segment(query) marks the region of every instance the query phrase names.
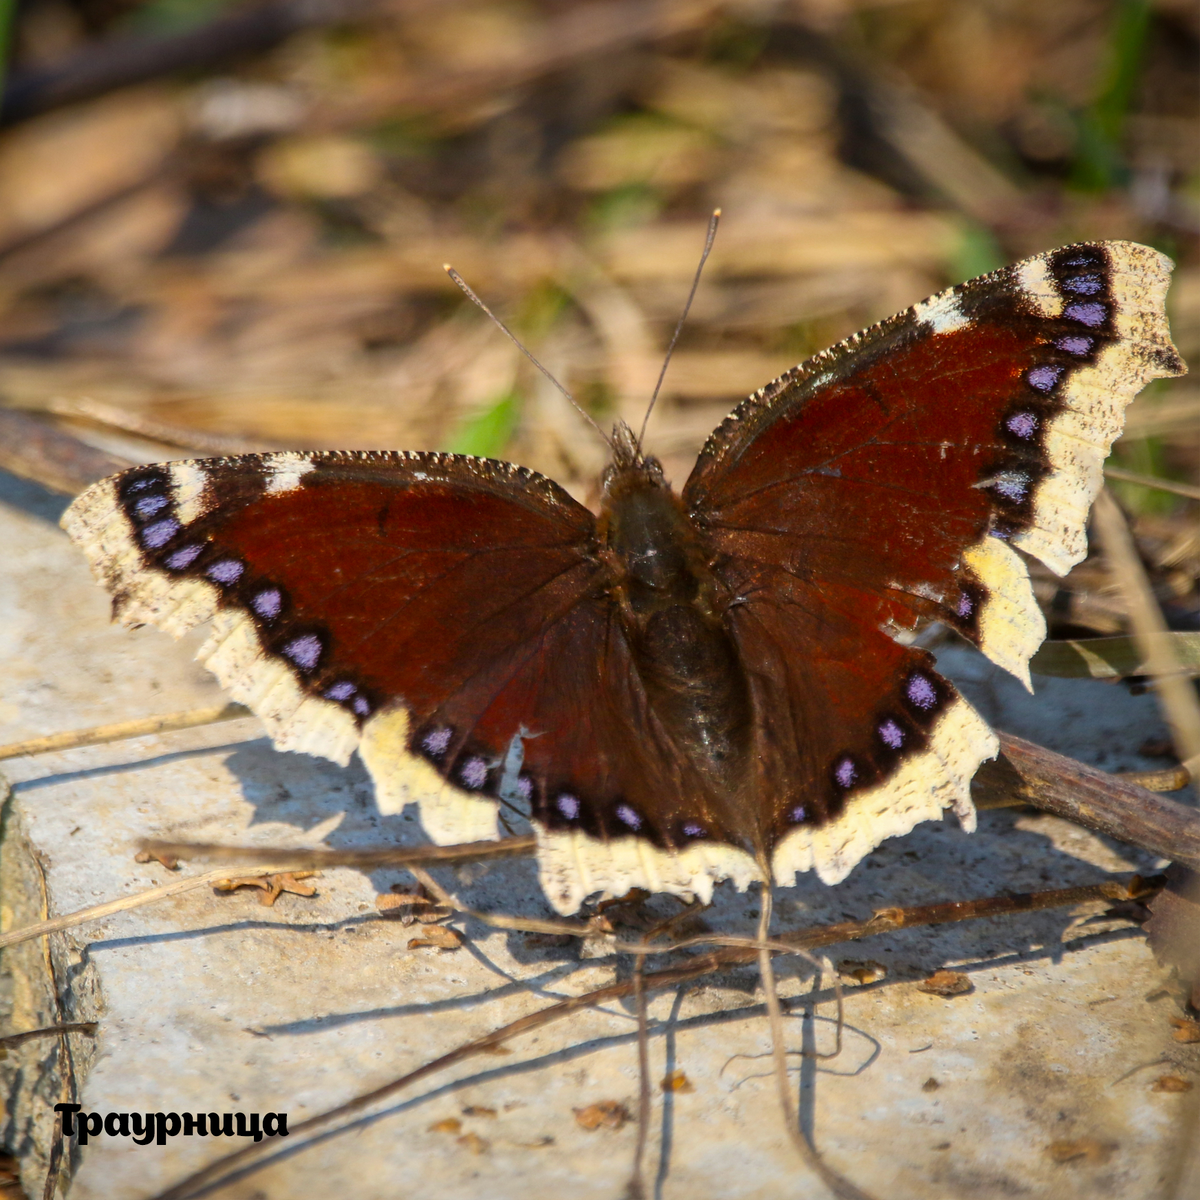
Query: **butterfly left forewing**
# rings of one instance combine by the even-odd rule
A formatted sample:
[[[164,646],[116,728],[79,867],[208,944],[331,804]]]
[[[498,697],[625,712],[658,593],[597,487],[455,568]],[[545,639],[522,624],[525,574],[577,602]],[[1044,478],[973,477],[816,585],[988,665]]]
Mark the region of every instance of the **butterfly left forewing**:
[[[113,596],[115,613],[128,623],[152,623],[177,635],[212,619],[212,633],[198,655],[231,694],[260,717],[278,748],[316,754],[344,763],[357,747],[372,772],[381,806],[392,812],[409,799],[422,800],[424,822],[437,841],[466,841],[495,835],[497,761],[520,724],[520,712],[502,741],[482,742],[472,726],[485,701],[465,705],[471,720],[450,729],[437,715],[487,670],[500,670],[525,653],[592,589],[600,568],[594,556],[594,518],[545,477],[514,466],[446,454],[329,453],[258,455],[142,466],[93,486],[75,501],[62,521]]]
[[[776,819],[782,828],[790,811],[805,809],[786,862],[811,860],[826,877],[837,877],[882,837],[952,804],[966,812],[968,779],[996,745],[970,708],[911,651],[888,651],[883,633],[912,629],[920,620],[939,619],[958,629],[998,663],[1028,683],[1028,661],[1046,633],[1017,545],[1062,572],[1084,555],[1087,510],[1101,484],[1101,464],[1122,425],[1124,407],[1151,377],[1182,373],[1162,309],[1171,263],[1153,250],[1126,242],[1065,247],[952,289],[847,341],[783,376],[734,411],[703,449],[683,498],[710,540],[718,570],[737,600],[728,617],[748,661],[775,661],[758,704],[772,733],[765,754],[774,763]]]

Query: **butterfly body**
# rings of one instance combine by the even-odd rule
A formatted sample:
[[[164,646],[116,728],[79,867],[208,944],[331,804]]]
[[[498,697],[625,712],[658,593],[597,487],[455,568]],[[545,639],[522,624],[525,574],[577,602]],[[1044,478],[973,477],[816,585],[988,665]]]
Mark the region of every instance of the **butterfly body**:
[[[1147,246],[1112,241],[1063,247],[945,291],[801,364],[747,399],[711,435],[679,495],[625,427],[618,427],[598,518],[547,477],[515,465],[439,453],[299,452],[143,466],[89,488],[63,517],[126,621],[158,624],[176,635],[211,618],[214,632],[199,654],[233,696],[258,714],[278,747],[345,761],[357,750],[371,774],[385,814],[416,802],[428,835],[441,844],[495,837],[500,804],[522,807],[538,835],[542,886],[557,909],[572,912],[588,895],[639,888],[708,898],[716,881],[788,880],[803,870],[836,884],[878,843],[951,809],[972,828],[971,776],[997,749],[997,738],[909,636],[922,621],[941,620],[1029,685],[1028,662],[1046,633],[1021,552],[1062,574],[1086,554],[1086,519],[1126,406],[1150,378],[1184,373],[1164,316],[1171,261]]]

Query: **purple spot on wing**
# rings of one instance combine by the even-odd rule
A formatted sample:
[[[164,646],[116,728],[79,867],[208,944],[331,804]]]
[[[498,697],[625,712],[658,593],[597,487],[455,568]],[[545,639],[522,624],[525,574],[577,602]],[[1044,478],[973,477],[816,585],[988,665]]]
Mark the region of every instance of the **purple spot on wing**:
[[[1021,501],[1026,496],[1030,482],[1029,476],[1022,473],[1014,472],[1004,474],[997,477],[992,484],[995,491],[1007,499],[1014,501]]]
[[[244,564],[236,560],[230,559],[223,559],[214,563],[207,569],[206,574],[215,581],[227,585],[235,583],[244,572]]]
[[[318,665],[322,651],[320,639],[314,634],[304,634],[293,639],[284,645],[283,654],[304,670],[312,670]]]
[[[1095,275],[1084,275],[1062,281],[1061,288],[1082,295],[1093,295],[1101,291],[1103,283],[1100,277]]]
[[[974,609],[974,602],[970,596],[964,593],[960,598],[956,606],[956,613],[961,618],[966,618],[970,616]]]
[[[1064,314],[1067,318],[1078,321],[1090,327],[1098,327],[1104,323],[1107,315],[1107,310],[1104,304],[1092,302],[1093,303],[1075,303],[1066,307]]]
[[[1062,350],[1073,355],[1082,356],[1090,352],[1094,344],[1094,339],[1084,336],[1066,336],[1056,340],[1055,345]]]
[[[141,540],[143,545],[152,549],[162,548],[181,528],[180,523],[172,518],[167,518],[146,527],[141,531]]]
[[[282,595],[278,588],[268,588],[256,594],[251,601],[252,608],[261,616],[268,619],[276,617],[282,609]]]
[[[127,491],[131,493],[138,492],[155,485],[160,481],[157,479],[144,479],[128,484]]]
[[[857,777],[857,772],[854,762],[849,758],[843,758],[837,765],[834,773],[837,783],[844,788],[849,788],[855,781]]]
[[[1027,380],[1030,385],[1040,391],[1045,392],[1051,391],[1064,371],[1063,367],[1055,365],[1039,365],[1031,369],[1027,375]]]
[[[1025,440],[1031,438],[1038,428],[1038,420],[1035,414],[1028,412],[1019,412],[1009,417],[1006,422],[1007,429],[1015,435]]]
[[[789,819],[795,823],[801,823],[805,818],[806,814],[806,810],[804,806],[795,806],[789,814]]]
[[[482,788],[487,779],[488,771],[488,765],[485,759],[476,756],[469,759],[465,762],[460,771],[460,777],[462,781],[468,788],[475,789]]]
[[[357,687],[353,683],[346,681],[339,681],[326,689],[324,694],[326,698],[337,701],[344,701],[348,699],[356,693]]]
[[[635,830],[639,829],[642,824],[642,820],[638,813],[627,805],[622,804],[617,806],[616,811],[617,817],[626,825]]]
[[[176,570],[185,570],[202,551],[203,545],[188,545],[174,552],[167,558],[166,563],[169,568]]]
[[[698,838],[705,836],[705,831],[703,827],[693,822],[688,822],[683,825],[683,832],[687,837]]]
[[[887,719],[877,728],[880,737],[886,745],[893,749],[897,749],[903,744],[904,736],[903,732],[894,720]]]
[[[169,500],[162,496],[147,496],[136,502],[135,511],[139,517],[147,518],[169,505]]]
[[[567,819],[572,820],[579,816],[580,802],[578,798],[568,793],[563,793],[556,799],[556,806],[561,815]]]
[[[364,697],[360,696],[353,701],[352,708],[357,715],[365,717],[370,714],[371,710],[370,704]]]
[[[916,673],[909,678],[906,687],[906,692],[911,704],[923,710],[928,710],[935,706],[937,701],[937,693],[931,680],[922,674]]]
[[[445,753],[451,741],[453,732],[452,727],[446,726],[429,731],[422,740],[422,746],[430,755],[439,756]]]

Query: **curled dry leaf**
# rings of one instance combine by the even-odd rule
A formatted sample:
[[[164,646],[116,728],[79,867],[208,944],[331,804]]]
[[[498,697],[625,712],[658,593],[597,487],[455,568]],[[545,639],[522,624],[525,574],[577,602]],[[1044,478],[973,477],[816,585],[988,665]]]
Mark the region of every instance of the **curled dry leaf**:
[[[169,870],[177,870],[179,866],[179,860],[175,855],[142,850],[135,855],[135,862],[143,864],[153,862],[157,862]]]
[[[234,878],[214,883],[214,890],[220,892],[230,892],[243,887],[260,888],[259,903],[265,906],[272,906],[281,894],[285,892],[307,897],[316,896],[316,887],[298,881],[315,876],[317,872],[285,872],[266,876],[255,876]]]
[[[681,1069],[676,1069],[664,1078],[661,1082],[661,1087],[664,1092],[677,1093],[691,1093],[695,1091],[695,1087],[685,1073]]]
[[[572,1109],[576,1120],[583,1129],[591,1131],[602,1128],[618,1130],[632,1118],[624,1103],[612,1100],[596,1102],[586,1107]]]
[[[1173,1017],[1169,1020],[1174,1027],[1172,1035],[1173,1040],[1186,1044],[1200,1043],[1200,1021],[1185,1017]]]
[[[1175,1075],[1164,1075],[1155,1080],[1151,1086],[1150,1091],[1160,1093],[1185,1093],[1192,1090],[1194,1085],[1191,1081]]]
[[[1117,1148],[1115,1143],[1100,1141],[1094,1138],[1085,1138],[1057,1140],[1049,1144],[1046,1151],[1055,1162],[1064,1163],[1082,1161],[1098,1165],[1108,1162]]]
[[[462,944],[462,935],[455,930],[445,926],[436,925],[427,927],[419,936],[410,939],[408,943],[408,949],[433,948],[444,950],[457,950]]]
[[[432,924],[445,920],[452,912],[449,908],[432,900],[424,887],[419,885],[415,888],[405,888],[395,884],[389,893],[376,895],[376,906],[383,916],[399,920],[403,926],[408,927],[415,923]]]
[[[837,969],[840,975],[860,985],[874,983],[886,978],[888,971],[886,965],[874,960],[843,959],[838,962]]]
[[[961,972],[941,969],[917,985],[918,990],[930,994],[949,997],[973,993],[974,987],[968,976]]]

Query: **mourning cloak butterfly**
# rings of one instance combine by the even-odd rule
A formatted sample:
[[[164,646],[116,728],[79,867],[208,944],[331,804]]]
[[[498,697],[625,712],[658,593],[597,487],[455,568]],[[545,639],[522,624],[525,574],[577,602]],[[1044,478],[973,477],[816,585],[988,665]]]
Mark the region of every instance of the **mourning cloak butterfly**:
[[[356,748],[369,769],[384,813],[417,800],[427,833],[439,844],[495,837],[501,801],[524,807],[538,835],[542,884],[555,907],[571,912],[592,892],[622,893],[633,886],[708,899],[718,879],[787,881],[807,869],[834,884],[877,844],[953,807],[966,829],[975,823],[968,785],[979,764],[997,753],[997,738],[921,650],[891,636],[932,618],[952,626],[1029,685],[1028,661],[1046,633],[1019,549],[1062,574],[1086,554],[1085,521],[1126,405],[1150,378],[1183,373],[1163,312],[1171,261],[1140,244],[1073,244],[948,290],[794,368],[743,402],[709,437],[680,495],[623,425],[617,427],[598,518],[546,477],[512,464],[440,453],[281,453],[141,466],[90,487],[63,517],[126,622],[151,622],[177,635],[211,618],[214,630],[198,657],[262,720],[278,747],[346,762]]]

